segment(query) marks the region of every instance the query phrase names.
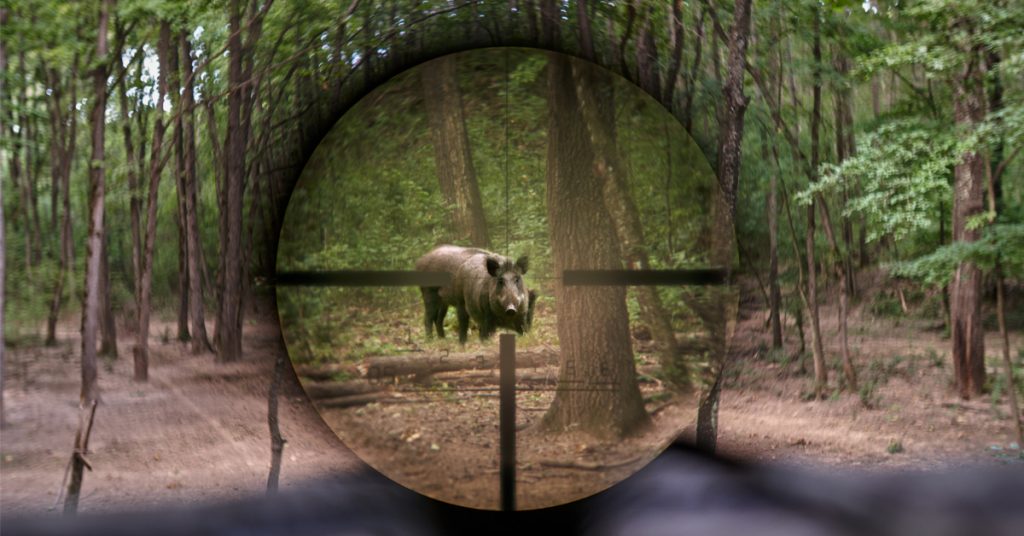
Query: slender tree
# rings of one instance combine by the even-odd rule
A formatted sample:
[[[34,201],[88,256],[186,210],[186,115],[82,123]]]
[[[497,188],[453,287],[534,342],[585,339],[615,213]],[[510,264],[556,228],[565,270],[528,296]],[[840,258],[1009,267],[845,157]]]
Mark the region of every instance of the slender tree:
[[[167,93],[168,53],[171,31],[168,21],[163,21],[160,26],[157,49],[159,65],[157,100],[154,112],[156,116],[154,123],[148,174],[149,183],[146,204],[145,230],[143,234],[139,262],[141,269],[136,303],[138,319],[137,338],[134,350],[134,380],[140,382],[148,381],[149,346],[152,288],[152,277],[157,226],[157,217],[159,185],[165,163],[163,143],[165,132],[163,105]]]
[[[723,90],[722,103],[719,109],[719,121],[717,171],[718,186],[712,209],[715,231],[712,235],[710,256],[713,264],[726,270],[728,281],[731,277],[735,256],[735,215],[745,112],[749,102],[743,91],[744,69],[751,24],[751,0],[736,0],[734,6],[734,20],[728,43],[727,77]],[[709,371],[708,388],[702,393],[699,406],[696,436],[697,446],[713,453],[717,442],[717,417],[722,374],[728,350],[729,315],[736,310],[728,305],[733,299],[731,291],[717,292],[719,305],[711,311],[716,317],[708,324],[714,346]],[[711,3],[704,4],[714,15]]]
[[[187,33],[183,31],[179,34],[178,41],[181,50],[182,76],[186,82],[181,100],[183,157],[184,161],[184,174],[183,178],[187,259],[189,303],[191,326],[191,350],[194,355],[212,348],[206,331],[204,306],[203,279],[201,264],[200,237],[198,221],[198,178],[196,170],[196,161],[194,75],[190,42]]]
[[[97,379],[97,335],[100,312],[100,272],[102,244],[104,233],[105,177],[105,115],[107,96],[108,56],[108,29],[113,0],[105,0],[100,4],[94,65],[92,74],[94,95],[90,121],[92,130],[92,147],[89,171],[89,224],[87,242],[87,256],[85,282],[85,301],[82,313],[81,360],[81,388],[79,410],[79,422],[71,462],[71,472],[63,510],[65,515],[74,515],[77,511],[83,477],[88,440],[98,396]]]

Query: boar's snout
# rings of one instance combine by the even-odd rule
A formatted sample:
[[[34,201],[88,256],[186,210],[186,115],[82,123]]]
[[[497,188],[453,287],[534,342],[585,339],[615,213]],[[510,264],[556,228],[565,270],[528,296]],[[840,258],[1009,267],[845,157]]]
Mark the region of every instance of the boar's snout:
[[[515,306],[511,305],[510,305],[506,307],[505,314],[508,317],[514,317],[517,313],[518,312]]]

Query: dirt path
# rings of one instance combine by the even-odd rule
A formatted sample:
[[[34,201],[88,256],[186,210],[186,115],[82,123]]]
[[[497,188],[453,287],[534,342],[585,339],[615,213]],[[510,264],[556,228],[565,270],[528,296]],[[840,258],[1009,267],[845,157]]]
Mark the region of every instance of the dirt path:
[[[754,460],[837,467],[937,469],[966,464],[1024,463],[1010,444],[1012,430],[1005,398],[994,403],[990,395],[967,403],[953,393],[947,341],[925,321],[872,318],[861,305],[851,312],[851,346],[862,384],[873,384],[862,392],[837,391],[826,401],[805,401],[812,379],[781,354],[768,352],[763,309],[749,303],[738,327],[732,364],[723,391],[720,412],[720,453]],[[279,334],[274,318],[245,326],[245,361],[227,365],[216,364],[212,355],[190,356],[181,343],[163,341],[160,334],[173,331],[173,325],[156,324],[151,349],[150,383],[141,385],[131,382],[130,342],[126,336],[119,346],[121,359],[100,365],[101,396],[90,450],[94,471],[86,474],[81,507],[82,512],[120,511],[223,500],[264,491],[269,461],[266,394]],[[0,443],[0,507],[3,515],[53,515],[77,421],[79,379],[77,325],[68,324],[60,335],[61,344],[53,348],[31,346],[9,349],[6,373],[7,424]],[[281,484],[286,489],[307,479],[366,467],[334,435],[310,403],[290,372],[285,379],[280,410],[286,444]],[[424,422],[393,418],[393,426],[380,428],[378,440],[391,442],[397,448],[423,452],[422,463],[401,468],[413,482],[429,463],[449,464],[452,482],[464,480],[466,469],[437,422],[454,430],[473,425],[438,412]],[[821,311],[827,353],[833,361],[838,354],[835,309],[826,305]],[[520,418],[530,420],[541,414],[542,399],[525,403]],[[479,494],[483,503],[493,502],[482,487],[461,489],[462,493]],[[791,353],[797,342],[792,323],[787,326],[787,348]],[[994,332],[986,340],[989,356],[995,356],[999,346]],[[524,485],[530,485],[530,471],[541,470],[538,457],[524,474]],[[1018,331],[1011,338],[1015,357],[1024,340]],[[543,468],[546,472],[581,473],[580,468]],[[346,416],[336,412],[327,418],[337,427]],[[479,411],[494,413],[493,401],[485,400]],[[574,480],[567,477],[559,486],[571,493]],[[833,392],[838,376],[836,362],[830,379]],[[619,457],[630,448],[625,444],[612,457]],[[432,491],[440,496],[447,482]],[[363,412],[383,411],[369,405]]]
[[[101,403],[98,407],[90,447],[93,472],[86,472],[80,510],[86,512],[142,509],[158,505],[199,503],[259,493],[265,489],[270,456],[266,398],[277,342],[277,326],[265,321],[245,326],[245,361],[235,364],[215,364],[212,353],[193,357],[180,342],[162,342],[159,334],[151,342],[150,383],[132,383],[131,343],[125,337],[119,344],[120,359],[100,364]],[[34,347],[13,349],[8,355],[6,390],[7,427],[2,432],[2,500],[4,513],[46,514],[57,499],[77,424],[78,374],[78,341],[71,325],[59,335],[60,345],[54,348]],[[282,431],[287,440],[281,479],[282,488],[325,473],[349,471],[363,465],[334,436],[311,406],[292,375],[284,383],[280,406]],[[165,325],[154,325],[153,333],[164,333]]]
[[[732,369],[723,391],[720,412],[720,451],[743,458],[808,465],[884,468],[939,469],[974,463],[1024,463],[1020,448],[1013,449],[1013,428],[1006,396],[994,403],[990,394],[970,401],[959,400],[953,389],[949,343],[936,328],[937,320],[906,318],[875,318],[866,310],[870,295],[850,312],[850,347],[861,385],[860,392],[836,391],[840,373],[837,309],[829,304],[821,308],[823,340],[830,367],[830,395],[826,401],[810,401],[806,396],[812,389],[812,375],[799,373],[799,365],[769,351],[770,334],[765,325],[768,311],[749,304],[736,332]],[[1003,346],[997,332],[988,331],[986,338],[989,373],[1004,373],[997,358]],[[793,354],[799,344],[795,326],[790,322],[786,327],[786,353]],[[1016,356],[1024,341],[1021,332],[1011,333],[1011,355]]]

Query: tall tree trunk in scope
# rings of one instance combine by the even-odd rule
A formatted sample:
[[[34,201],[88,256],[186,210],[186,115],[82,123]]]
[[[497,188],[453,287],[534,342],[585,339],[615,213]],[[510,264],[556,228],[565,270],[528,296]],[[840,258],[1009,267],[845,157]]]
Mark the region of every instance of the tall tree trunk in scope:
[[[174,112],[175,110],[173,147],[175,162],[174,171],[177,207],[174,220],[178,231],[178,278],[177,339],[183,343],[190,339],[188,320],[189,320],[189,281],[185,199],[186,195],[184,183],[185,167],[186,167],[184,142],[182,131],[184,115],[181,110],[181,71],[179,63],[179,49],[176,37],[172,35],[168,48],[168,90]]]
[[[982,295],[982,272],[974,263],[964,262],[958,266],[950,285],[952,355],[958,393],[964,399],[981,395],[985,381],[984,340],[981,305]],[[968,220],[984,211],[985,162],[979,151],[969,151],[954,169],[953,213],[952,228],[954,241],[973,242],[980,238],[980,228],[968,229]],[[958,126],[971,128],[985,119],[985,96],[980,62],[981,46],[976,44],[969,52],[972,59],[955,75],[953,90],[954,119]]]
[[[736,247],[735,236],[735,213],[745,112],[749,102],[743,91],[747,47],[751,29],[751,0],[736,0],[734,6],[734,19],[728,43],[727,77],[723,90],[722,103],[718,111],[719,126],[717,168],[718,189],[714,198],[712,210],[715,231],[711,234],[711,263],[726,270],[727,280],[731,279]],[[713,349],[704,392],[701,396],[698,411],[696,435],[697,447],[709,452],[715,452],[717,440],[717,417],[722,374],[727,359],[730,325],[734,319],[728,316],[735,313],[732,291],[726,288],[716,288],[713,292],[718,306],[711,309],[714,319],[708,323]],[[704,4],[710,10],[714,8],[708,3]]]
[[[228,79],[228,120],[225,144],[225,168],[222,204],[223,216],[221,220],[221,247],[222,285],[220,311],[216,333],[217,338],[218,360],[222,362],[239,361],[242,357],[242,210],[244,190],[246,133],[242,130],[249,125],[242,125],[242,108],[244,99],[243,58],[244,51],[241,34],[242,9],[240,0],[232,0],[229,7],[230,35],[228,39],[229,64]]]
[[[541,425],[549,430],[560,431],[572,426],[601,437],[623,437],[649,422],[636,381],[625,299],[625,287],[567,287],[558,282],[554,289],[559,312],[557,322],[560,345],[560,380],[576,388],[558,391]],[[560,274],[569,269],[611,269],[622,268],[614,230],[605,207],[600,179],[593,173],[594,153],[587,136],[573,83],[570,59],[559,54],[550,54],[547,68],[548,100],[547,209],[554,273]],[[597,383],[615,387],[600,389],[579,388]]]
[[[191,325],[191,350],[194,355],[212,348],[206,331],[200,248],[200,238],[197,213],[198,203],[196,160],[194,84],[192,65],[191,48],[187,32],[182,32],[179,37],[183,70],[182,74],[187,83],[181,98],[182,114],[182,140],[184,147],[184,158],[185,220],[188,264],[189,302]]]
[[[74,515],[77,511],[85,465],[88,431],[91,427],[95,404],[98,399],[97,382],[97,333],[99,318],[100,265],[104,232],[105,158],[105,115],[107,96],[108,26],[112,0],[104,0],[100,6],[95,59],[96,66],[93,75],[94,102],[91,113],[92,143],[89,171],[89,219],[85,284],[85,299],[83,313],[81,343],[81,386],[79,412],[79,426],[72,455],[70,477],[63,510],[64,515]]]
[[[817,202],[816,195],[807,208],[806,248],[808,272],[808,297],[811,320],[812,346],[815,378],[814,384],[815,396],[818,400],[823,399],[828,380],[828,374],[821,337],[820,318],[817,294],[817,263],[815,257],[814,239]],[[819,133],[821,118],[821,91],[820,70],[816,67],[814,72],[813,101],[810,124],[811,136],[811,156],[810,163],[812,175],[816,173],[819,163]],[[821,64],[820,25],[816,7],[814,13],[812,48],[816,66]]]
[[[449,55],[435,60],[425,69],[421,69],[421,85],[435,152],[435,159],[439,183],[445,200],[452,208],[453,236],[457,242],[467,241],[471,245],[489,249],[488,234],[465,122],[461,94],[458,84],[455,58]]]
[[[587,63],[573,62],[573,79],[582,117],[594,154],[593,171],[601,185],[604,205],[611,219],[621,252],[629,269],[651,269],[639,213],[629,189],[625,167],[621,161],[616,137],[613,82],[603,70]],[[661,347],[661,364],[670,384],[677,389],[689,391],[692,387],[688,368],[683,360],[670,320],[656,287],[642,286],[635,288],[643,322],[650,328],[654,339]]]
[[[170,37],[170,25],[166,21],[161,23],[157,49],[159,65],[157,105],[149,165],[149,185],[146,206],[146,226],[140,258],[141,266],[140,284],[137,294],[137,310],[138,320],[137,339],[134,351],[134,380],[140,382],[148,381],[148,343],[150,328],[152,277],[155,241],[156,239],[159,184],[163,167],[163,140],[165,133],[163,106],[167,88],[168,60],[167,55]]]

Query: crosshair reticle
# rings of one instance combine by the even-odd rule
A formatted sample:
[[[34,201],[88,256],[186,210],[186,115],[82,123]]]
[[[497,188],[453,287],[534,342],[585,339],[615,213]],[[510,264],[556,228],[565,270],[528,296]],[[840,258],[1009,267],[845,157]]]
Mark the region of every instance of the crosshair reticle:
[[[292,195],[282,230],[274,284],[287,349],[305,390],[329,427],[361,459],[401,485],[439,500],[480,509],[524,510],[558,505],[594,494],[633,474],[695,424],[698,396],[706,388],[707,368],[724,353],[730,300],[731,241],[716,229],[717,190],[714,175],[695,142],[666,110],[625,80],[591,64],[559,54],[530,49],[496,48],[457,53],[421,65],[381,85],[342,117],[313,153]]]

